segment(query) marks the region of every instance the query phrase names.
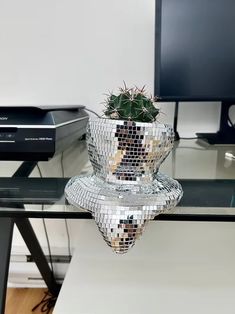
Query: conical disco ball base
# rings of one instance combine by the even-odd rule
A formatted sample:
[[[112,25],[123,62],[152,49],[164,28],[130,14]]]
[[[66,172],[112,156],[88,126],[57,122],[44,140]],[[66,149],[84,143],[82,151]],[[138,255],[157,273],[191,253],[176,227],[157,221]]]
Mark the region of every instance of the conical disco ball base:
[[[145,226],[148,221],[154,219],[155,216],[176,206],[182,196],[182,189],[179,183],[166,175],[158,172],[155,176],[151,184],[137,185],[128,184],[122,185],[110,183],[106,182],[94,175],[80,177],[82,176],[73,177],[66,186],[65,191],[67,200],[73,205],[87,210],[91,212],[102,235],[107,244],[112,248],[114,252],[122,254],[127,252],[130,248],[134,246],[135,242],[142,234]]]

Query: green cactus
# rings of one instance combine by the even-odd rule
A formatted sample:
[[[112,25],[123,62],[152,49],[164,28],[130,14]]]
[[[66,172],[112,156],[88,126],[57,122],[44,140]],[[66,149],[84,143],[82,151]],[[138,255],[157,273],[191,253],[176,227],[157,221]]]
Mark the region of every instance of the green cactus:
[[[120,92],[118,95],[110,94],[106,102],[105,116],[111,119],[126,120],[134,121],[139,122],[151,122],[155,121],[159,113],[159,109],[154,106],[154,98],[146,96],[145,87],[141,89],[135,87],[131,88],[127,88],[124,83],[124,88],[120,88]]]

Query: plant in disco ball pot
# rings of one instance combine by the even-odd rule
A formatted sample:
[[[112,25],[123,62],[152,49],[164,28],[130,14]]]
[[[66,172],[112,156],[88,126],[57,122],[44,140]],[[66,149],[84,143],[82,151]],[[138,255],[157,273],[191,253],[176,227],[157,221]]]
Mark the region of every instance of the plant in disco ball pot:
[[[142,233],[147,222],[159,214],[176,206],[182,196],[182,188],[178,182],[158,171],[161,164],[173,148],[174,134],[172,127],[158,122],[159,109],[155,107],[153,98],[147,96],[144,88],[129,88],[125,85],[117,95],[111,93],[106,101],[105,118],[90,118],[87,130],[87,139],[88,155],[94,171],[92,175],[84,177],[77,176],[71,179],[66,187],[66,195],[69,202],[91,212],[106,242],[117,253],[126,253]]]

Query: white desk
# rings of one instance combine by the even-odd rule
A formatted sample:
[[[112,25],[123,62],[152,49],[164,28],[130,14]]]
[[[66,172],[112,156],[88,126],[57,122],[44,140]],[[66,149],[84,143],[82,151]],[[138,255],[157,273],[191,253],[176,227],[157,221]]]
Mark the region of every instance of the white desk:
[[[116,255],[105,244],[93,221],[82,221],[78,233],[79,242],[64,282],[53,314],[154,314],[158,313],[165,314],[209,314],[234,313],[235,309],[235,223],[161,222],[151,222],[148,226],[140,240],[132,250],[125,255]]]

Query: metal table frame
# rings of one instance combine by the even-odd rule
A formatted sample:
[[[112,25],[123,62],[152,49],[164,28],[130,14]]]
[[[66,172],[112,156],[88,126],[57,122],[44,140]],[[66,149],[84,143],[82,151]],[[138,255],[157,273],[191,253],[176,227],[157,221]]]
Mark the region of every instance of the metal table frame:
[[[15,223],[20,232],[43,278],[48,288],[53,295],[58,295],[61,286],[56,282],[53,273],[48,264],[48,263],[35,234],[28,218],[5,218],[1,217],[0,220],[0,248],[1,252],[0,257],[0,279],[1,277],[0,286],[0,313],[4,314],[5,310],[5,306],[7,286],[9,267],[10,258],[12,241],[13,229]],[[28,177],[38,162],[24,162],[15,173],[12,177]],[[17,207],[22,208],[23,204],[18,204]],[[16,207],[16,204],[13,205]]]

